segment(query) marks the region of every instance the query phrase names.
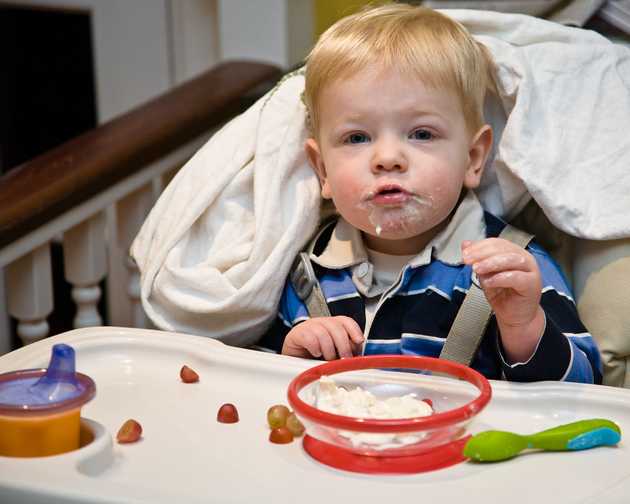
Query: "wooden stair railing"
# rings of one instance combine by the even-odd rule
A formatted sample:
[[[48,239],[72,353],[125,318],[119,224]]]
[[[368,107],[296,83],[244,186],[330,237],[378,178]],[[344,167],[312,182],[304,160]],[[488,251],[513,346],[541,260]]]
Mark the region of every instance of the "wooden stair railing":
[[[153,202],[157,179],[182,165],[222,123],[243,110],[272,85],[282,74],[277,67],[257,62],[225,62],[147,103],[15,168],[0,178],[0,266],[4,271],[8,312],[19,320],[18,332],[25,343],[47,336],[46,318],[52,309],[49,242],[62,233],[66,279],[74,285],[73,296],[79,308],[74,326],[94,325],[102,321],[94,311],[100,295],[98,283],[107,274],[105,251],[113,248],[104,243],[105,211],[113,206],[126,215],[118,220],[119,245],[127,248]],[[133,297],[137,296],[137,286],[130,284],[126,290]],[[0,340],[9,336],[0,332]]]

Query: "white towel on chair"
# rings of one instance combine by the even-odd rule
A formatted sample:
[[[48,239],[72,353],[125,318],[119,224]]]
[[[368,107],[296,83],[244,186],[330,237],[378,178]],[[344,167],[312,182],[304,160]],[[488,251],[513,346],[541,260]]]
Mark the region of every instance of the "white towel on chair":
[[[319,183],[307,163],[303,148],[305,138],[304,107],[300,100],[304,77],[288,78],[270,96],[266,96],[215,134],[178,173],[162,194],[143,225],[132,246],[132,253],[141,272],[141,298],[147,314],[159,328],[216,337],[234,345],[247,345],[255,342],[264,327],[273,319],[285,276],[302,245],[301,236],[306,240],[319,224]]]
[[[298,74],[284,79],[279,86],[219,131],[178,173],[155,205],[131,248],[141,273],[141,298],[147,314],[159,328],[209,336],[240,346],[255,343],[276,314],[277,303],[293,259],[319,223],[319,182],[308,166],[303,152],[305,111],[300,99],[304,77]],[[500,98],[488,100],[487,115],[495,129],[497,144],[478,193],[487,210],[509,219],[533,196],[554,224],[572,235],[595,239],[630,237],[630,49],[612,44],[598,34],[525,16],[474,11],[442,11],[463,23],[493,54],[498,66]]]

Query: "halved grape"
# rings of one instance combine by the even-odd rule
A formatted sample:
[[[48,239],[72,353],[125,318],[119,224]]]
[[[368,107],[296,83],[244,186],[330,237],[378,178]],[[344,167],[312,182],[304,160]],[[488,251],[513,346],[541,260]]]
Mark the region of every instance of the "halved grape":
[[[305,428],[301,421],[297,417],[294,412],[291,412],[286,420],[286,428],[291,432],[294,437],[299,437],[303,435]]]
[[[184,364],[180,371],[180,376],[181,380],[185,383],[194,383],[199,381],[199,375],[191,368]]]
[[[278,404],[269,408],[267,412],[267,418],[268,424],[272,429],[276,429],[285,426],[286,420],[290,413],[290,410],[284,405]]]
[[[221,423],[238,423],[239,419],[238,411],[234,405],[230,403],[224,403],[219,409],[217,413],[217,421]]]
[[[141,438],[142,432],[142,427],[137,421],[133,419],[129,419],[121,426],[117,434],[117,441],[122,444],[127,443],[133,443],[137,441]]]
[[[281,444],[285,444],[289,443],[293,441],[293,434],[285,427],[281,427],[273,429],[270,433],[269,439],[272,443]]]

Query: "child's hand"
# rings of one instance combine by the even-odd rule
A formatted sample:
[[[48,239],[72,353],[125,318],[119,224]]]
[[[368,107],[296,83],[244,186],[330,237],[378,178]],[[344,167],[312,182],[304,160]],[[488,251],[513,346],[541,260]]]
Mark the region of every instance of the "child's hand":
[[[476,242],[466,241],[462,243],[462,255],[465,264],[471,265],[479,280],[480,285],[496,316],[503,345],[508,358],[513,362],[524,362],[531,357],[544,330],[545,322],[544,312],[540,306],[541,288],[542,284],[539,268],[533,256],[523,248],[507,240],[499,238],[489,238]]]
[[[359,352],[364,339],[362,331],[358,325],[352,318],[345,316],[336,316],[334,317],[317,317],[306,320],[293,327],[286,337],[282,349],[282,354],[308,358],[313,357],[317,358],[322,357],[326,360],[332,360],[338,358],[351,357]]]

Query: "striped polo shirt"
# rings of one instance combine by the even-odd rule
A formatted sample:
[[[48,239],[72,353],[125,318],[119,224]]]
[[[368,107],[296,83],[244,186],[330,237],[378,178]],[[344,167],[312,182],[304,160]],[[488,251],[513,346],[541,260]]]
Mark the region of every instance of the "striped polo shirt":
[[[353,318],[363,330],[366,337],[363,354],[402,354],[438,357],[450,328],[471,284],[471,267],[462,263],[460,242],[498,236],[505,225],[503,221],[484,211],[473,192],[468,191],[447,225],[422,251],[404,266],[396,282],[388,288],[375,285],[372,266],[359,231],[341,218],[323,228],[312,241],[309,248],[311,260],[332,316],[343,315]],[[526,248],[535,257],[541,273],[542,285],[541,305],[546,315],[545,330],[534,353],[527,362],[508,363],[503,355],[496,319],[492,316],[471,366],[489,378],[519,381],[558,380],[601,384],[601,363],[598,350],[591,335],[580,321],[569,286],[555,261],[534,241]],[[279,305],[278,318],[259,344],[279,353],[285,337],[291,328],[309,317],[306,307],[287,279]],[[366,327],[365,299],[380,296],[371,323]]]

